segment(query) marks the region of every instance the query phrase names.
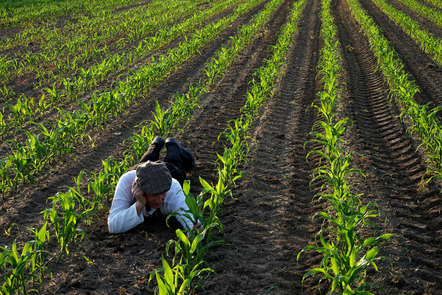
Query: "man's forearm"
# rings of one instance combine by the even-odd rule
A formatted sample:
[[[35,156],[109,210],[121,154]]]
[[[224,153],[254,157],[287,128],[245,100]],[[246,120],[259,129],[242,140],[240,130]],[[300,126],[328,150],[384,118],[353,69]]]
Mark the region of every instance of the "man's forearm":
[[[143,214],[137,214],[136,204],[135,204],[130,207],[124,210],[119,211],[111,213],[108,219],[108,227],[110,233],[122,233],[127,231],[142,223],[144,220]]]
[[[145,204],[143,204],[137,201],[136,203],[136,207],[137,215],[140,215],[142,212],[145,206]]]

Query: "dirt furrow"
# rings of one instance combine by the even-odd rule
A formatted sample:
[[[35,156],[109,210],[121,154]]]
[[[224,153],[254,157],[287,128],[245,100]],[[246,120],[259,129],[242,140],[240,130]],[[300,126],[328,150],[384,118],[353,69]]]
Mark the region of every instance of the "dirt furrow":
[[[223,154],[224,144],[223,137],[218,141],[218,136],[227,129],[229,121],[239,118],[241,114],[241,107],[244,106],[246,99],[245,95],[255,69],[264,65],[264,59],[269,55],[269,46],[276,44],[277,32],[285,21],[292,1],[287,0],[280,6],[266,26],[265,31],[260,33],[258,37],[241,56],[238,61],[229,70],[229,74],[219,81],[207,95],[202,100],[200,109],[195,113],[194,118],[187,125],[184,136],[183,141],[187,146],[195,152],[195,156],[198,168],[192,181],[196,185],[192,188],[196,191],[201,191],[198,178],[200,176],[208,180],[212,180],[214,176],[216,153]],[[199,163],[204,163],[200,167]]]
[[[46,294],[58,294],[62,293],[73,294],[77,292],[92,292],[103,294],[108,290],[120,291],[124,294],[143,293],[152,293],[153,287],[147,288],[148,276],[154,268],[161,267],[161,256],[165,254],[165,246],[168,240],[174,238],[174,231],[177,225],[172,222],[172,228],[167,228],[164,221],[158,220],[153,220],[138,227],[126,234],[118,235],[108,235],[105,215],[101,220],[91,226],[88,231],[92,233],[90,239],[92,243],[81,243],[75,250],[74,254],[67,257],[62,265],[51,264],[58,276],[50,284]],[[199,175],[209,181],[213,180],[216,152],[222,152],[223,145],[217,141],[217,137],[226,127],[229,121],[237,118],[240,114],[240,109],[244,104],[246,90],[251,79],[254,69],[261,66],[268,53],[268,46],[274,44],[277,36],[276,32],[285,20],[291,1],[287,0],[272,17],[265,31],[239,56],[239,61],[234,64],[228,74],[206,95],[201,100],[201,108],[195,114],[194,118],[184,125],[181,134],[177,133],[176,136],[184,146],[194,152],[196,160],[196,166],[189,176],[194,193],[199,193]],[[72,277],[62,266],[67,265],[72,265],[72,270],[82,274],[78,277]],[[94,261],[93,265],[88,266],[78,253],[87,253],[86,256]],[[171,81],[180,81],[179,75]],[[196,74],[198,68],[192,68]],[[96,249],[100,249],[101,253],[97,253]],[[197,75],[188,79],[195,79]]]
[[[440,190],[433,185],[424,191],[419,186],[421,179],[425,172],[425,162],[416,150],[417,144],[406,134],[406,129],[400,121],[397,108],[389,103],[386,86],[382,86],[380,73],[375,71],[376,67],[375,58],[370,51],[367,40],[359,32],[358,26],[350,15],[345,1],[339,0],[334,12],[344,55],[344,62],[347,73],[348,94],[345,107],[349,116],[354,120],[351,148],[360,155],[355,157],[357,165],[368,177],[357,186],[358,193],[364,193],[363,202],[376,202],[387,219],[384,224],[384,215],[376,220],[377,235],[387,232],[397,234],[395,238],[384,243],[381,247],[381,255],[388,257],[379,263],[381,269],[380,273],[374,273],[368,282],[375,282],[384,288],[387,294],[424,294],[441,288],[440,271],[438,267],[441,257],[437,241],[441,236],[440,223],[441,223],[439,194]],[[344,49],[350,44],[358,44],[351,53]],[[395,269],[390,269],[389,261]],[[425,218],[427,214],[433,218]]]
[[[140,66],[151,63],[152,56],[166,54],[167,50],[175,48],[184,40],[184,36],[164,46],[159,50],[144,57],[143,60],[139,60],[129,65],[124,70],[109,73],[107,80],[99,82],[94,89],[89,90],[78,99],[74,104],[70,101],[61,102],[58,108],[70,112],[80,108],[79,101],[88,102],[94,94],[101,94],[115,88],[118,83],[125,80],[130,75],[130,71],[137,71]],[[236,24],[245,24],[249,22],[253,15],[262,10],[267,1],[264,1],[253,8],[247,13],[237,19],[234,23],[226,29],[214,40],[200,50],[204,55],[209,54],[213,54],[213,48],[217,48],[235,34],[237,29]],[[54,81],[49,82],[45,85],[38,88],[33,87],[34,80],[30,78],[24,83],[29,89],[21,87],[13,91],[17,93],[23,93],[27,97],[40,97],[43,89],[48,88],[52,88]],[[26,140],[26,131],[32,131],[36,127],[33,125],[27,125],[22,127],[18,132],[7,134],[4,138],[2,147],[5,151],[10,149],[13,144],[6,141],[6,140],[14,138],[15,141],[22,141]],[[43,123],[46,127],[49,122],[53,122],[60,117],[60,112],[54,107],[34,120],[37,123]],[[187,70],[195,71],[194,67],[202,67],[199,57],[195,57],[184,63]],[[220,19],[233,12],[233,6],[217,14],[207,21],[207,23],[215,23]],[[114,54],[121,54],[125,50],[129,50],[140,41],[136,41],[122,49],[114,50],[108,53],[108,57]],[[91,66],[102,61],[101,57],[93,62],[83,66],[86,71]],[[190,77],[189,73],[183,72],[184,77]],[[4,114],[5,118],[10,113],[8,109]],[[16,83],[23,78],[13,80],[12,83]],[[163,85],[156,88],[165,87],[163,82]],[[184,78],[179,81],[185,81]],[[15,101],[9,104],[15,104]],[[64,76],[69,78],[69,75]],[[170,78],[165,79],[170,80]]]
[[[318,256],[310,253],[302,257],[299,266],[296,262],[296,254],[313,239],[318,227],[311,219],[316,206],[311,205],[314,193],[309,186],[312,170],[305,158],[307,150],[302,149],[315,120],[315,111],[310,107],[318,89],[315,79],[319,48],[319,36],[320,24],[318,15],[319,1],[309,1],[300,22],[300,30],[289,56],[285,75],[280,83],[278,94],[269,102],[255,128],[249,157],[243,171],[246,175],[234,190],[235,199],[226,201],[224,214],[221,219],[226,229],[225,240],[232,245],[214,250],[211,263],[217,274],[213,281],[207,282],[205,289],[207,294],[263,294],[267,292],[275,294],[300,294],[304,293],[301,283],[303,275],[312,264],[318,264]],[[306,288],[312,287],[307,283]]]
[[[19,215],[26,214],[30,217],[26,221],[26,225],[30,225],[31,216],[35,216],[32,227],[41,222],[41,218],[38,213],[47,207],[46,200],[61,190],[61,186],[74,186],[73,178],[78,176],[79,172],[84,169],[95,172],[99,171],[102,167],[102,160],[112,155],[115,159],[123,158],[122,152],[129,147],[130,142],[125,142],[125,139],[130,138],[133,132],[137,130],[137,126],[145,120],[153,119],[152,113],[155,109],[155,99],[163,106],[167,106],[174,93],[186,91],[188,83],[198,82],[204,75],[203,69],[204,65],[224,43],[228,42],[230,36],[234,36],[238,27],[249,22],[253,16],[258,10],[254,9],[239,19],[216,39],[201,50],[199,54],[183,64],[179,70],[173,73],[162,83],[152,90],[146,98],[134,103],[133,107],[102,130],[91,135],[92,141],[78,147],[76,152],[72,154],[72,158],[65,158],[53,164],[51,169],[41,172],[36,178],[37,185],[23,184],[19,189],[19,193],[8,197],[3,202],[2,210],[8,212],[0,217],[0,228],[7,229],[13,222],[21,226],[23,222]],[[264,4],[258,6],[262,9]],[[23,202],[24,197],[27,201]],[[0,237],[1,242],[3,237]]]
[[[430,2],[432,1],[424,0],[418,0],[416,1],[420,3],[420,4],[425,5],[437,11],[442,13],[442,9],[432,3]]]
[[[436,105],[442,105],[442,69],[435,64],[431,57],[424,53],[414,41],[399,27],[392,21],[369,0],[360,0],[360,2],[369,15],[371,15],[378,26],[380,26],[385,37],[392,42],[394,48],[399,54],[405,65],[405,69],[409,72],[416,81],[421,91],[415,97],[419,104],[424,104],[432,102]],[[350,44],[354,47],[358,46],[358,43]]]
[[[404,4],[397,0],[392,0],[392,1],[388,3],[393,6],[398,10],[406,14],[407,15],[416,22],[420,24],[420,28],[423,30],[427,31],[434,35],[435,38],[442,38],[442,28],[441,28],[430,20],[423,16],[419,15],[417,11],[415,11]]]

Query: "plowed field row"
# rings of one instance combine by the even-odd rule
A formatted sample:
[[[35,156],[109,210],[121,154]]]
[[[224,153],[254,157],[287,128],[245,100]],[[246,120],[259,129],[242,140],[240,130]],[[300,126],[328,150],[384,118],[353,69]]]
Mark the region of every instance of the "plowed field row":
[[[382,78],[376,70],[375,57],[371,54],[367,41],[356,30],[355,22],[348,18],[348,9],[343,1],[339,1],[335,17],[344,21],[338,25],[348,76],[348,98],[346,110],[354,122],[351,140],[355,151],[360,154],[359,166],[367,175],[367,179],[361,181],[361,190],[369,200],[379,204],[387,219],[386,225],[379,223],[378,229],[396,233],[400,236],[387,245],[382,254],[391,259],[396,271],[390,273],[388,262],[384,262],[384,274],[379,276],[380,283],[386,290],[387,294],[420,294],[426,290],[432,294],[437,290],[441,283],[436,264],[428,263],[437,257],[438,242],[441,232],[437,228],[441,221],[438,211],[440,207],[439,190],[433,187],[423,191],[419,187],[419,183],[425,171],[425,163],[422,158],[416,151],[416,143],[407,135],[406,128],[398,119],[398,110],[390,104],[387,89],[382,82]],[[352,53],[344,49],[350,42],[357,45]],[[431,80],[426,75],[424,79]]]

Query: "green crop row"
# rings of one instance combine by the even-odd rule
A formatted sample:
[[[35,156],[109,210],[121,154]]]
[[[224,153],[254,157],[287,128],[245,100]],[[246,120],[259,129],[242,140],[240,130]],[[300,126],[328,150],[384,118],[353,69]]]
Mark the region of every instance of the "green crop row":
[[[76,100],[80,94],[96,86],[110,75],[118,71],[125,70],[129,64],[146,57],[146,55],[172,41],[182,34],[186,33],[205,20],[220,11],[238,2],[238,0],[229,0],[213,7],[212,9],[196,14],[182,23],[174,25],[171,29],[165,28],[158,30],[155,35],[144,40],[130,51],[126,51],[121,54],[114,54],[104,59],[100,62],[86,70],[80,68],[80,73],[74,74],[69,78],[60,77],[50,88],[45,88],[43,95],[38,100],[33,98],[27,98],[22,94],[18,99],[15,105],[10,105],[7,103],[0,118],[0,137],[11,132],[17,133],[17,129],[22,129],[24,122],[32,121],[43,115],[47,110],[56,108],[59,103],[67,99]],[[3,93],[5,97],[12,97],[16,93],[9,93],[8,88],[4,87]],[[9,110],[9,115],[5,110]]]
[[[41,170],[55,160],[58,155],[70,153],[78,143],[82,143],[87,136],[87,129],[92,128],[102,128],[103,124],[111,117],[115,117],[123,111],[135,100],[141,96],[172,71],[176,69],[185,61],[198,52],[201,47],[211,41],[231,23],[241,15],[253,7],[258,2],[263,0],[255,0],[240,5],[233,14],[220,20],[193,34],[190,39],[174,49],[169,50],[166,54],[159,57],[151,64],[140,67],[138,72],[133,76],[129,77],[126,82],[120,82],[118,89],[104,93],[98,96],[94,95],[88,103],[80,102],[81,109],[70,112],[65,112],[59,109],[61,117],[49,128],[44,127],[41,123],[36,124],[38,129],[36,134],[26,133],[28,138],[24,144],[15,142],[10,155],[0,160],[0,173],[2,177],[0,185],[0,192],[5,193],[15,190],[21,181],[33,181],[35,173]]]
[[[407,34],[419,44],[423,51],[431,55],[438,65],[442,67],[442,40],[434,37],[432,34],[424,30],[420,29],[420,25],[403,12],[399,11],[385,1],[383,0],[373,0],[373,2],[397,24],[403,29],[406,34]]]
[[[321,11],[322,27],[321,32],[324,39],[324,47],[321,51],[319,63],[319,73],[323,86],[318,103],[312,104],[317,108],[320,120],[315,123],[316,128],[322,131],[311,131],[315,138],[311,141],[319,144],[320,148],[309,152],[307,158],[314,154],[320,155],[322,159],[321,165],[315,169],[313,181],[325,181],[317,197],[327,201],[327,210],[316,213],[315,217],[323,218],[324,222],[317,236],[318,240],[315,245],[307,245],[298,255],[298,260],[302,253],[312,250],[322,254],[323,258],[319,266],[308,271],[304,276],[303,281],[308,277],[319,274],[322,280],[332,281],[331,287],[326,294],[373,294],[365,290],[369,286],[365,281],[367,267],[372,266],[377,270],[375,262],[378,258],[378,242],[383,239],[391,238],[392,234],[386,234],[376,237],[365,237],[362,233],[366,227],[372,227],[373,235],[375,231],[374,225],[368,220],[380,214],[377,204],[373,203],[362,205],[361,195],[352,192],[352,186],[349,179],[351,175],[356,174],[364,175],[360,170],[351,168],[351,154],[344,147],[345,141],[343,137],[349,127],[347,118],[339,118],[338,106],[340,102],[342,71],[340,67],[339,41],[336,40],[337,29],[330,11],[330,0],[322,0],[322,7]]]
[[[155,115],[155,119],[142,128],[141,135],[134,134],[132,148],[125,152],[126,156],[121,162],[116,162],[110,158],[103,161],[103,170],[93,176],[88,182],[88,192],[94,194],[93,199],[89,201],[84,196],[79,187],[86,172],[82,171],[76,179],[76,187],[69,187],[67,193],[59,193],[55,196],[50,198],[53,204],[52,208],[43,211],[45,224],[39,231],[35,231],[39,238],[39,247],[35,252],[28,246],[23,249],[21,256],[14,242],[13,248],[3,247],[3,252],[0,256],[0,268],[4,273],[5,282],[1,288],[2,294],[11,294],[13,289],[19,294],[26,294],[26,285],[29,280],[38,278],[40,282],[42,273],[49,270],[44,267],[45,255],[49,254],[43,247],[46,237],[49,239],[49,233],[46,229],[48,221],[52,223],[60,247],[57,260],[61,259],[64,254],[68,254],[68,244],[75,243],[78,238],[83,238],[86,234],[79,227],[82,222],[88,224],[98,211],[102,209],[102,204],[106,197],[108,202],[120,175],[135,163],[134,158],[130,155],[133,151],[138,159],[145,151],[145,147],[150,143],[154,136],[155,130],[163,136],[182,125],[184,121],[189,120],[192,110],[197,106],[196,101],[199,96],[204,93],[206,88],[210,86],[210,82],[205,86],[190,86],[187,94],[175,96],[175,101],[170,108],[164,111],[160,109],[158,103]],[[234,46],[238,50],[244,48],[246,44],[237,41],[242,46]],[[220,50],[218,55],[220,56],[227,50]],[[19,263],[14,262],[11,257],[16,257]],[[29,242],[25,245],[30,245],[35,242]],[[207,81],[213,81],[207,77]],[[220,75],[222,71],[217,71]],[[185,186],[187,192],[188,186]]]
[[[135,4],[145,2],[138,0],[111,0],[107,1],[93,0],[73,0],[63,1],[27,0],[23,1],[9,0],[4,0],[0,2],[0,26],[6,27],[32,23],[46,19],[51,19],[60,16],[81,13],[92,13],[95,11],[106,10],[108,9],[115,10],[121,7],[125,7],[129,4]]]
[[[0,69],[0,80],[6,84],[11,80],[29,74],[36,78],[35,86],[40,85],[53,78],[55,73],[60,76],[73,71],[78,71],[80,66],[84,66],[93,61],[107,55],[111,49],[118,50],[138,40],[154,34],[159,29],[165,27],[182,18],[193,14],[198,11],[197,2],[187,3],[180,1],[169,2],[166,6],[163,1],[147,11],[141,8],[135,8],[125,13],[118,14],[122,19],[117,18],[112,14],[97,15],[93,18],[85,17],[78,22],[72,30],[68,29],[69,23],[62,28],[50,30],[41,27],[35,32],[39,38],[32,42],[39,45],[39,51],[35,53],[28,49],[28,43],[23,50],[14,51],[14,56],[11,60],[6,56],[0,57],[3,62]],[[27,36],[22,33],[17,36],[15,42],[23,43],[22,39]],[[8,42],[4,42],[6,47]]]
[[[416,12],[420,15],[428,19],[441,28],[442,28],[442,13],[435,9],[433,9],[414,0],[398,0]]]
[[[378,61],[378,66],[383,75],[384,80],[388,84],[391,97],[401,108],[401,119],[412,124],[409,128],[410,132],[419,136],[422,141],[420,147],[424,147],[427,154],[428,170],[429,174],[435,174],[438,178],[442,177],[442,136],[441,123],[437,113],[441,110],[441,106],[431,107],[432,103],[424,105],[418,105],[413,96],[420,90],[414,81],[404,69],[404,65],[397,53],[391,46],[389,42],[383,35],[379,27],[374,23],[373,19],[366,14],[358,2],[354,0],[348,0],[353,14],[362,27],[369,40],[372,49]]]
[[[430,3],[436,7],[442,9],[442,2],[438,0],[425,0],[429,3]]]

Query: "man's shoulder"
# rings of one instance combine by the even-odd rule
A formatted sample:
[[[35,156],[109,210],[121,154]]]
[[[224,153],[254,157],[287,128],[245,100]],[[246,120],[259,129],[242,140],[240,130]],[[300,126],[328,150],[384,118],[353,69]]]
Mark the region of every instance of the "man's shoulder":
[[[135,180],[136,175],[136,171],[134,170],[130,170],[132,171],[129,171],[125,173],[120,177],[120,181],[128,182],[132,182],[131,183]]]
[[[168,190],[168,194],[176,196],[174,195],[176,195],[181,192],[182,194],[182,188],[180,184],[176,179],[172,178],[172,182],[169,192]]]
[[[172,178],[171,190],[173,189],[178,190],[182,190],[182,188],[179,182],[179,181],[174,178]]]

